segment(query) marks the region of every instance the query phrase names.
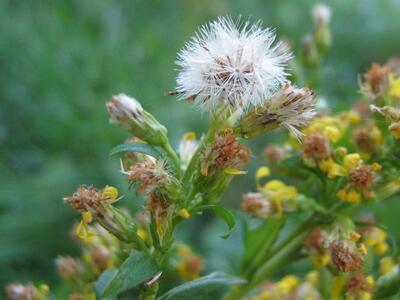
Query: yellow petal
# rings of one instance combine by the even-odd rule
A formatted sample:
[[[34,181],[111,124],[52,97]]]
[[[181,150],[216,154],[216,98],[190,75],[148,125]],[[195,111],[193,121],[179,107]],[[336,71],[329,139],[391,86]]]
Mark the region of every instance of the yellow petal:
[[[278,180],[270,180],[272,181],[268,181],[262,188],[262,190],[267,191],[276,191],[285,187],[286,186],[282,181]]]
[[[347,172],[351,171],[354,168],[358,167],[361,163],[362,161],[360,155],[357,153],[352,153],[346,155],[343,160],[343,165]]]
[[[262,178],[270,175],[271,173],[270,169],[268,167],[264,166],[262,167],[260,167],[256,172],[256,179],[257,181]]]
[[[102,193],[102,197],[103,199],[107,199],[116,200],[117,199],[119,194],[118,189],[112,186],[107,186],[103,189]]]
[[[183,139],[185,141],[191,141],[196,140],[196,136],[195,132],[188,132],[184,134]]]
[[[245,171],[237,169],[229,169],[225,170],[225,172],[226,173],[230,175],[243,175],[247,174],[247,171]]]

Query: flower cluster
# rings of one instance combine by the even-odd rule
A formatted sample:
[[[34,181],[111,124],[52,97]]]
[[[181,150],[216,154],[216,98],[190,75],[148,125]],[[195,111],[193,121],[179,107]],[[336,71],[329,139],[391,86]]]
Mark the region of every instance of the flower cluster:
[[[161,299],[185,299],[190,295],[220,298],[225,300],[298,299],[367,299],[387,297],[399,292],[400,268],[390,250],[395,246],[388,237],[390,233],[374,219],[370,206],[387,200],[400,191],[399,157],[400,123],[400,67],[392,62],[382,65],[374,64],[360,81],[363,100],[347,111],[335,114],[318,113],[315,107],[317,99],[315,93],[307,87],[298,88],[286,78],[286,63],[293,63],[299,68],[315,68],[331,43],[329,24],[331,13],[328,7],[321,4],[313,8],[314,32],[305,40],[302,66],[295,61],[289,62],[290,54],[284,43],[274,43],[275,35],[271,29],[263,29],[261,24],[237,24],[228,18],[221,18],[201,28],[197,35],[179,52],[177,63],[180,67],[175,95],[211,112],[208,131],[197,139],[194,132],[185,133],[175,151],[169,142],[167,129],[135,99],[124,94],[115,95],[106,105],[111,122],[124,128],[132,135],[110,152],[114,155],[119,154],[121,171],[126,180],[126,198],[133,196],[139,210],[134,214],[115,203],[122,198],[117,188],[108,185],[100,189],[86,185],[79,186],[73,194],[63,198],[82,218],[73,231],[74,239],[80,241],[81,257],[59,256],[56,260],[56,269],[64,284],[62,299],[113,299],[119,296],[138,299],[157,299],[159,292],[165,292]],[[175,238],[176,228],[183,222],[208,210],[223,218],[231,231],[235,223],[235,215],[218,203],[235,176],[247,174],[245,167],[253,154],[244,141],[267,133],[282,126],[290,132],[282,144],[269,144],[263,152],[267,165],[257,168],[255,192],[242,194],[243,220],[243,255],[237,277],[218,272],[199,278],[206,268],[203,258]],[[41,300],[54,298],[46,285],[16,284],[6,287],[7,298]],[[308,257],[309,261],[289,269],[290,264]],[[292,73],[292,81],[305,82]],[[376,272],[371,268],[373,264],[380,267]],[[222,295],[227,286],[231,290]]]

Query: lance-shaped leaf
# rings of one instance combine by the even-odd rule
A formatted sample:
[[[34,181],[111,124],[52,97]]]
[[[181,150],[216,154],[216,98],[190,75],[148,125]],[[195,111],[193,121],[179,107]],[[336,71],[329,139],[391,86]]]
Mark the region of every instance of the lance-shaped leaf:
[[[217,205],[205,205],[197,207],[191,211],[193,214],[204,211],[205,210],[211,210],[218,216],[222,219],[224,220],[227,225],[229,230],[227,234],[223,235],[222,238],[227,239],[230,235],[236,223],[234,215],[228,210],[221,206]]]
[[[211,293],[216,292],[221,292],[225,289],[230,287],[234,285],[246,283],[243,279],[225,274],[221,272],[215,272],[208,275],[192,281],[185,283],[170,290],[156,300],[171,300],[190,299],[192,296],[196,299],[206,299],[205,297]]]
[[[108,269],[101,274],[97,280],[95,286],[95,290],[97,298],[104,300],[113,300],[117,298],[113,297],[108,297],[106,298],[100,296],[103,295],[105,290],[110,283],[114,278],[118,272],[118,270],[116,269]]]
[[[128,152],[137,152],[152,156],[153,157],[157,158],[161,156],[161,153],[155,148],[147,144],[136,142],[131,142],[127,143],[121,144],[115,147],[110,151],[110,155],[114,155],[119,153]]]
[[[113,278],[105,288],[102,297],[108,297],[116,295],[120,293],[136,286],[150,279],[156,275],[160,271],[156,263],[148,254],[134,250],[121,266],[118,271]]]
[[[285,221],[285,217],[282,217],[278,219],[273,219],[266,221],[255,229],[249,230],[245,234],[245,249],[244,258],[242,262],[242,266],[246,268],[249,267],[249,264],[256,264],[255,259],[259,264],[259,260],[262,260],[263,256],[268,254],[268,252],[278,236],[281,228]]]

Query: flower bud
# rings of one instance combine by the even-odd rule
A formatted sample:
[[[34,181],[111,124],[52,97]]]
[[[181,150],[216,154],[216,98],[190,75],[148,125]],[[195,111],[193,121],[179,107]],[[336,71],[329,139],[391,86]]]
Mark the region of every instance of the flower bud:
[[[139,102],[135,99],[124,94],[120,94],[113,97],[106,105],[107,109],[110,114],[110,122],[124,127],[134,135],[152,145],[158,146],[162,146],[168,143],[167,133],[167,129],[156,120],[151,114],[144,110]]]
[[[263,133],[270,131],[280,126],[284,126],[296,136],[299,137],[301,134],[298,128],[306,126],[316,114],[314,107],[316,100],[313,92],[307,88],[296,88],[286,83],[282,88],[273,98],[266,100],[263,105],[252,110],[245,115],[240,121],[237,131],[243,136],[247,138],[252,138]]]
[[[320,63],[321,58],[316,44],[312,36],[308,34],[303,39],[302,44],[302,48],[303,64],[309,68],[313,68],[317,67]]]

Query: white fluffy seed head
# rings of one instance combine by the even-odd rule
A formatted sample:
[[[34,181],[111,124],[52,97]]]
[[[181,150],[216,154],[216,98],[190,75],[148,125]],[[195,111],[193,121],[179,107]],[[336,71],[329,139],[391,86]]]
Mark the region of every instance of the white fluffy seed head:
[[[202,27],[197,34],[178,54],[177,64],[180,68],[177,80],[177,91],[180,95],[181,99],[192,100],[201,108],[207,110],[228,106],[231,110],[246,109],[250,106],[260,104],[263,100],[272,96],[286,80],[285,66],[290,57],[288,50],[282,51],[281,43],[275,43],[275,34],[270,28],[263,29],[260,23],[250,25],[247,21],[241,25],[235,23],[229,18],[220,18]]]

